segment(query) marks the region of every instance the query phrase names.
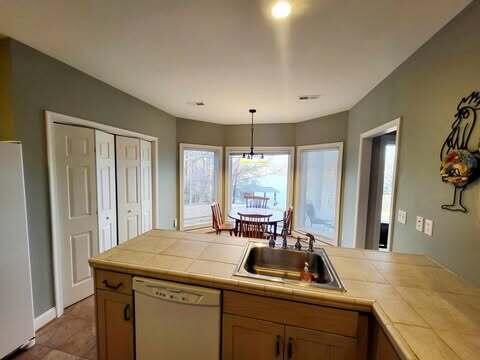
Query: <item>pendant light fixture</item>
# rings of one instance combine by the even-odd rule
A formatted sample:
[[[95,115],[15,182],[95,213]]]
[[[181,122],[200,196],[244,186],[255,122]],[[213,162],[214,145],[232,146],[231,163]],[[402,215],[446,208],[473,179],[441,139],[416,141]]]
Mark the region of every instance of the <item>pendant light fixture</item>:
[[[254,123],[253,125],[254,117],[255,112],[256,114],[256,109],[250,109],[249,111],[251,114],[251,137],[250,152],[248,153],[243,153],[242,158],[245,159],[249,160],[260,159],[264,159],[264,154],[262,153],[255,153],[254,150]]]

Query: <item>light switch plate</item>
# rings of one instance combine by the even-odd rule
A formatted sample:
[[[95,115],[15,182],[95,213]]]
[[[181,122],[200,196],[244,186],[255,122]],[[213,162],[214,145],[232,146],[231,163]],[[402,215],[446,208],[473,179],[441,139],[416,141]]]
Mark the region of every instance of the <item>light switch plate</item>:
[[[405,210],[399,209],[398,211],[397,218],[398,222],[402,224],[406,224],[407,218],[407,212]]]
[[[429,236],[432,236],[433,232],[433,220],[429,219],[425,219],[424,228],[424,233]]]
[[[424,218],[420,216],[417,216],[416,219],[416,230],[420,232],[423,232],[424,222]]]

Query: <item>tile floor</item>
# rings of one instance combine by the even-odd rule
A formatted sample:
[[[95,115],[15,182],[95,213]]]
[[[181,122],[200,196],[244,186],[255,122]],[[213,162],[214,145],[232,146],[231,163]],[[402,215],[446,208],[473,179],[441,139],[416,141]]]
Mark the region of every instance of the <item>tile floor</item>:
[[[94,298],[92,296],[65,309],[64,315],[48,324],[36,333],[36,345],[27,350],[18,352],[5,359],[12,360],[96,360],[97,356],[94,314]]]

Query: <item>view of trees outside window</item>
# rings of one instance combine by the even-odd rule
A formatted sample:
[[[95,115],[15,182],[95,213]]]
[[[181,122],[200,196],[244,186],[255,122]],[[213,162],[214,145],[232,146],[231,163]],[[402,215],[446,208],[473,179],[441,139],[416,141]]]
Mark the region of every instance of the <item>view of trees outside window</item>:
[[[308,149],[300,151],[299,160],[299,195],[297,214],[297,228],[302,231],[310,232],[321,236],[328,239],[333,239],[337,232],[336,225],[338,188],[338,171],[339,149],[336,147],[332,148],[328,148]]]
[[[231,200],[230,209],[234,210],[247,207],[245,197],[253,195],[268,198],[267,204],[267,208],[281,210],[285,210],[287,206],[288,188],[288,177],[290,154],[265,154],[263,159],[248,160],[243,159],[241,155],[229,155],[230,167],[229,181],[230,185],[230,198]]]
[[[393,186],[393,177],[395,154],[395,144],[390,144],[385,146],[385,161],[384,165],[383,188],[382,202],[381,215],[381,223],[390,223],[391,217],[392,188]]]
[[[217,200],[218,188],[218,173],[216,157],[216,151],[189,149],[185,149],[183,153],[183,223],[184,227],[188,227],[202,225],[211,225],[211,203]]]

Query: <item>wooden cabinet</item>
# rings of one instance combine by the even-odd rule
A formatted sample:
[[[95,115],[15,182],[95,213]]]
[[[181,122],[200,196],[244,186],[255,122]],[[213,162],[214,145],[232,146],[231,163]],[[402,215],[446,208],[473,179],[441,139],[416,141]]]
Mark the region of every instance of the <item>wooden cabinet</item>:
[[[284,346],[283,342],[284,336],[284,326],[271,322],[243,317],[227,314],[225,314],[223,321],[223,360],[249,360],[253,359],[260,360],[278,360],[283,359]]]
[[[356,339],[348,337],[325,333],[317,331],[295,327],[287,326],[285,330],[285,337],[286,341],[285,350],[285,359],[288,360],[352,360],[356,359],[356,353],[357,343]]]
[[[374,329],[374,334],[372,344],[372,360],[400,360],[400,358],[396,352],[392,344],[383,330],[379,324],[375,324]]]
[[[270,298],[225,291],[223,305],[223,360],[271,359],[280,360],[362,360],[367,358],[367,348],[368,318],[356,312]]]
[[[98,360],[134,360],[134,316],[133,299],[131,279],[130,275],[107,271],[97,270],[95,274],[96,294],[97,329],[98,351]]]

